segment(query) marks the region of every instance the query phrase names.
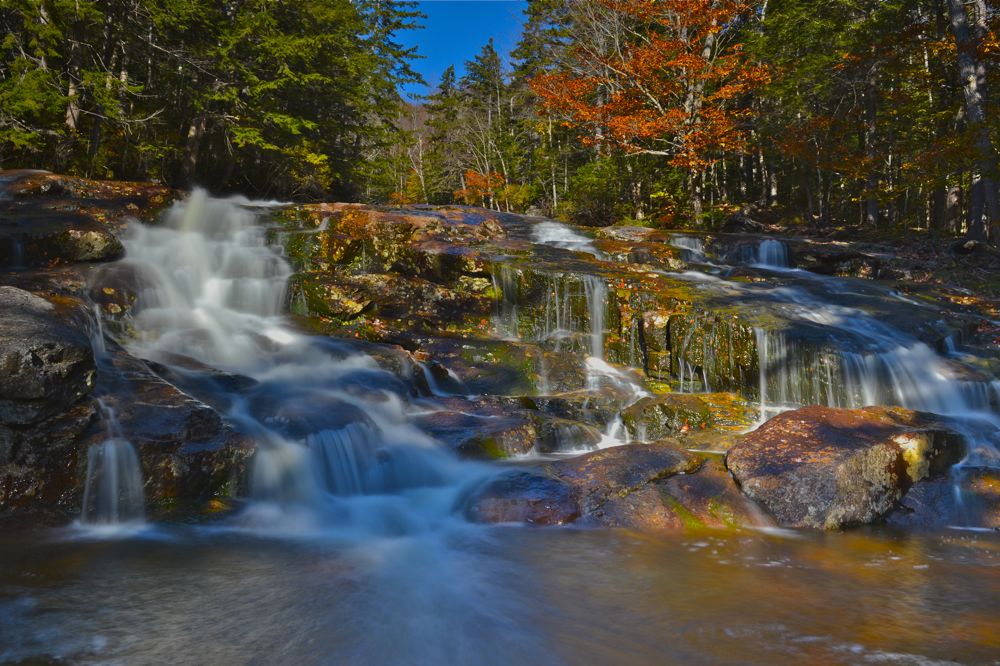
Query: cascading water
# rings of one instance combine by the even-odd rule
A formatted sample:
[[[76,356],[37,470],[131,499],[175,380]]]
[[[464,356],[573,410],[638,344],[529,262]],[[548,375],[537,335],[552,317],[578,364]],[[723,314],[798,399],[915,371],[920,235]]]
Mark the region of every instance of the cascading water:
[[[266,504],[304,506],[350,531],[385,530],[388,523],[374,515],[355,514],[345,524],[343,511],[333,510],[331,503],[350,501],[351,497],[380,496],[391,498],[392,510],[412,513],[403,524],[411,526],[447,516],[460,489],[482,472],[478,466],[461,463],[440,449],[437,443],[413,425],[409,405],[410,388],[384,370],[370,357],[341,343],[301,335],[288,327],[283,319],[290,266],[267,242],[267,233],[260,223],[258,208],[243,202],[213,199],[197,189],[187,201],[174,206],[160,227],[134,226],[125,237],[126,259],[141,276],[131,324],[136,336],[127,346],[133,354],[169,365],[187,357],[200,365],[256,379],[253,388],[226,396],[230,420],[254,438],[258,445],[253,468],[252,489],[254,497]],[[423,488],[422,501],[407,503],[403,495]]]
[[[760,373],[759,387],[762,417],[789,408],[811,404],[850,408],[874,405],[894,405],[951,416],[988,413],[991,408],[991,383],[983,381],[965,380],[958,376],[954,366],[927,345],[858,309],[826,303],[797,289],[784,288],[780,293],[780,312],[796,321],[831,330],[846,342],[816,345],[796,342],[783,331],[755,329]]]
[[[682,250],[682,260],[694,263],[707,263],[707,258],[705,252],[703,239],[691,236],[673,235],[670,241],[671,245]]]
[[[609,304],[609,292],[606,280],[599,275],[587,274],[575,275],[551,274],[546,277],[546,287],[541,328],[536,327],[528,339],[533,341],[554,343],[556,349],[570,349],[582,352],[588,391],[609,390],[620,397],[618,416],[607,423],[599,448],[626,444],[629,440],[619,413],[647,393],[635,379],[607,362],[605,349],[606,315]],[[586,252],[601,260],[607,258],[594,247],[591,241],[565,225],[550,221],[534,225],[532,236],[534,242],[556,248]],[[515,286],[515,280],[494,278],[494,285]],[[497,307],[502,313],[517,312],[515,306],[502,304]],[[580,335],[586,336],[582,344],[574,344]],[[498,298],[509,300],[502,289]],[[507,323],[501,330],[509,330],[511,324]]]
[[[564,224],[552,221],[546,221],[533,225],[533,240],[537,243],[569,250],[587,253],[599,258],[604,255],[593,245],[593,241],[589,238],[580,234]]]
[[[761,266],[775,268],[785,268],[789,266],[788,248],[784,242],[772,239],[764,239],[758,245],[756,251],[756,263]]]
[[[142,474],[138,456],[132,444],[123,435],[114,411],[99,401],[100,410],[107,429],[107,438],[102,443],[91,446],[89,450],[84,495],[80,520],[81,524],[91,526],[116,526],[142,524],[145,515]]]

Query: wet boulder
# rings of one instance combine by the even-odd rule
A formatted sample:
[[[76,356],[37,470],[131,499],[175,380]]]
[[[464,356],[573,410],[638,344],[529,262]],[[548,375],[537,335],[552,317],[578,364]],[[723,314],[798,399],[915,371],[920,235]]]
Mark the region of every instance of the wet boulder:
[[[583,515],[599,520],[601,508],[610,501],[629,495],[650,484],[677,474],[691,473],[697,470],[701,464],[700,458],[681,449],[670,443],[661,442],[653,444],[639,444],[605,449],[571,459],[550,464],[547,469],[550,475],[577,489]]]
[[[963,455],[963,439],[934,416],[898,408],[873,407],[857,410],[845,410],[814,406],[778,415],[747,436],[729,451],[726,464],[745,494],[758,502],[783,526],[835,529],[879,521],[898,504],[914,484],[942,474]]]
[[[114,347],[97,388],[114,388],[102,397],[106,412],[105,418],[93,424],[84,439],[82,448],[102,442],[109,436],[107,415],[113,415],[122,436],[133,444],[138,454],[143,474],[147,513],[159,516],[177,515],[205,509],[209,502],[245,494],[248,482],[248,470],[256,446],[251,439],[233,429],[211,407],[174,387],[152,372],[147,364]],[[85,478],[85,455],[81,455],[79,478]]]
[[[545,417],[553,417],[588,424],[602,429],[616,419],[623,405],[634,399],[631,393],[610,388],[603,388],[598,392],[583,390],[577,390],[547,395],[524,397],[520,399],[521,403],[528,408],[537,411]]]
[[[552,417],[537,412],[534,417],[538,438],[538,450],[543,453],[589,450],[597,448],[603,437],[601,432],[594,426],[572,420]]]
[[[588,384],[583,359],[571,353],[546,351],[535,344],[515,341],[469,338],[434,337],[416,339],[421,354],[430,360],[428,365],[435,380],[449,392],[480,395],[534,395],[551,390],[562,391],[581,389]]]
[[[59,313],[54,304],[38,296],[14,287],[0,286],[0,404],[0,422],[13,425],[27,425],[63,412],[82,398],[93,385],[95,366],[89,338],[79,329],[69,324]]]
[[[476,492],[470,501],[467,510],[468,517],[476,522],[493,524],[508,523],[519,523],[535,525],[562,525],[572,523],[580,517],[580,505],[576,489],[560,480],[535,471],[514,471],[501,475]]]
[[[953,526],[959,526],[1000,530],[1000,469],[993,467],[954,467],[950,474],[918,484],[904,497],[900,503],[886,518],[887,524],[908,529],[937,529]]]
[[[664,530],[714,528],[736,528],[746,526],[766,526],[771,523],[754,504],[741,493],[726,469],[720,456],[710,456],[696,471],[668,476],[628,494],[613,497],[588,518],[591,523],[602,526],[646,530]]]
[[[469,401],[458,399],[446,399],[438,402],[445,408],[417,417],[416,423],[420,428],[446,445],[460,456],[475,459],[500,459],[527,454],[535,447],[538,437],[535,423],[529,413],[487,400]]]
[[[5,181],[6,198],[0,202],[0,267],[20,270],[67,263],[112,261],[121,257],[124,250],[116,235],[129,221],[137,218],[151,219],[174,198],[175,192],[153,184],[95,181],[41,172],[0,172],[0,180]]]
[[[555,525],[577,522],[594,525],[639,527],[656,526],[655,521],[644,519],[649,513],[644,501],[629,507],[627,498],[641,498],[646,490],[659,481],[676,475],[696,472],[702,460],[670,443],[658,443],[617,447],[597,451],[571,459],[549,463],[532,469],[512,471],[499,476],[478,489],[468,503],[467,513],[473,520],[490,523],[518,522],[543,525]]]
[[[415,335],[449,333],[475,336],[488,333],[491,329],[490,315],[493,307],[488,280],[459,280],[452,289],[427,280],[390,274],[356,274],[340,271],[300,273],[293,279],[291,303],[293,310],[320,323],[322,328],[337,335],[357,337],[373,341],[398,343],[410,341]]]
[[[892,262],[894,257],[890,248],[840,241],[820,242],[809,240],[791,242],[791,251],[795,258],[795,265],[815,273],[845,277],[854,277],[872,279],[883,279],[890,276]]]
[[[93,387],[96,369],[89,339],[72,321],[70,313],[43,298],[13,287],[1,286],[0,291],[0,509],[53,508],[66,489],[74,485],[75,443],[91,422],[94,410],[88,395]]]
[[[626,429],[632,437],[641,441],[655,441],[689,430],[703,430],[713,426],[715,422],[710,407],[703,399],[696,395],[670,393],[642,398],[622,412],[622,418]]]

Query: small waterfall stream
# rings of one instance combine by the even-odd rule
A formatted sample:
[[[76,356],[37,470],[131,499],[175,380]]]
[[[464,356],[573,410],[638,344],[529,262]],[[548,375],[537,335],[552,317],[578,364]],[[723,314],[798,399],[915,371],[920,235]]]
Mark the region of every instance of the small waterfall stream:
[[[86,526],[105,527],[142,524],[145,518],[142,472],[137,453],[131,442],[126,439],[113,410],[99,400],[100,411],[107,431],[107,438],[101,443],[90,446],[88,453],[86,477],[80,522]]]
[[[775,268],[787,268],[789,264],[788,250],[786,244],[782,241],[771,239],[764,239],[758,245],[756,251],[756,263],[761,266]]]

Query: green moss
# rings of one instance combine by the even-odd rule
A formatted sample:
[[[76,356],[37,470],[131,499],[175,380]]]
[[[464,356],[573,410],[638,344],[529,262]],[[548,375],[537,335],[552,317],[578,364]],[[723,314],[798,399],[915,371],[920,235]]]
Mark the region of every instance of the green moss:
[[[702,529],[706,527],[705,523],[700,520],[690,511],[685,507],[664,489],[659,489],[660,496],[663,502],[680,520],[685,529]]]

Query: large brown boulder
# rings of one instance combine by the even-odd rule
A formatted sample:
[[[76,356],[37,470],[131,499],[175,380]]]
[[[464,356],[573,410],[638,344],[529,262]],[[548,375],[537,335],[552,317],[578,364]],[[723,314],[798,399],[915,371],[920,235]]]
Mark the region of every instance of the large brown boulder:
[[[941,474],[962,457],[964,446],[962,438],[934,416],[898,408],[872,407],[856,410],[845,410],[814,406],[777,415],[735,446],[727,454],[727,465],[745,494],[759,502],[782,526],[833,529],[876,522],[892,510],[915,483]]]

